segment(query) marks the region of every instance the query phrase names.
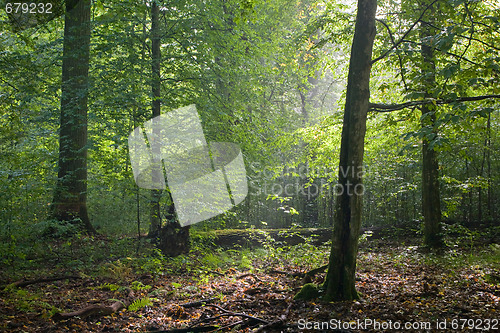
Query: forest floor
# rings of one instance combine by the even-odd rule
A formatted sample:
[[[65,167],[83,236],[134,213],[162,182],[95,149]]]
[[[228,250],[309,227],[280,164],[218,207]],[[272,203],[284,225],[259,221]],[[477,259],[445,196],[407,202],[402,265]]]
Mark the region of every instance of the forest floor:
[[[417,240],[409,241],[380,239],[363,241],[359,254],[356,287],[362,298],[354,302],[324,303],[320,300],[302,301],[293,299],[305,282],[302,273],[327,263],[329,245],[317,246],[307,243],[286,247],[278,247],[271,241],[260,248],[223,250],[196,245],[190,254],[174,258],[165,258],[150,246],[137,252],[135,240],[81,237],[71,242],[60,241],[45,248],[46,257],[23,259],[30,264],[12,267],[0,273],[1,280],[11,283],[23,276],[28,280],[64,276],[69,278],[23,285],[4,285],[0,293],[0,331],[7,332],[203,332],[214,331],[229,332],[331,332],[343,327],[345,332],[434,332],[500,330],[500,246],[496,244],[483,245],[451,246],[442,254],[423,253],[417,245]],[[71,313],[90,306],[100,310],[72,317]],[[314,276],[311,282],[321,284],[325,276],[324,271]],[[111,305],[118,306],[116,312],[105,314]]]

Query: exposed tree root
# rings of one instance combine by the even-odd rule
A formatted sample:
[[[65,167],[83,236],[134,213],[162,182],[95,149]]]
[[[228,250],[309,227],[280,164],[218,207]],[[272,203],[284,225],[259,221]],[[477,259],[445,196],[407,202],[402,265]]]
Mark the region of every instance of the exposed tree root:
[[[271,323],[263,319],[242,313],[238,313],[227,310],[217,305],[213,304],[206,304],[205,306],[209,307],[213,307],[222,312],[221,314],[211,317],[205,318],[199,321],[187,328],[156,331],[149,331],[155,333],[167,333],[200,332],[206,332],[217,331],[225,329],[230,329],[239,326],[240,329],[246,327],[252,326],[260,323],[266,326],[270,325]],[[230,324],[223,327],[217,326],[200,326],[200,324],[214,321],[223,317],[240,317],[245,319]],[[198,306],[204,303],[214,299],[206,299],[208,300],[203,300],[184,304],[183,307],[193,307]]]
[[[264,332],[269,329],[271,328],[275,328],[282,327],[286,326],[286,320],[288,319],[289,315],[291,309],[294,304],[294,303],[293,299],[288,306],[285,312],[279,319],[262,326],[255,331],[255,333],[260,332]]]
[[[231,316],[240,317],[249,319],[257,321],[265,324],[269,324],[269,322],[263,319],[242,313],[236,313],[225,309],[217,305],[213,304],[207,304],[206,306],[212,307],[217,309],[221,311],[223,313],[215,317],[209,318],[212,320],[220,317]]]
[[[52,316],[52,320],[60,320],[69,319],[75,317],[86,318],[90,316],[99,317],[109,315],[127,307],[131,304],[131,300],[133,296],[133,292],[131,288],[126,288],[128,293],[126,300],[120,301],[115,301],[112,305],[108,306],[100,305],[91,305],[79,310],[71,312],[65,313],[57,313]]]
[[[218,299],[218,298],[213,297],[215,298],[202,299],[202,300],[186,303],[180,305],[184,308],[187,308],[198,307],[203,305],[214,301]]]
[[[324,272],[328,267],[328,264],[327,264],[315,269],[313,269],[309,271],[304,274],[304,277],[311,277],[311,278],[315,276],[316,274]]]
[[[179,329],[163,330],[157,331],[159,330],[153,331],[148,331],[151,333],[189,333],[208,332],[215,331],[221,328],[218,326],[199,326],[201,327],[185,328]]]
[[[237,277],[237,279],[242,279],[246,277],[252,277],[257,281],[261,282],[262,280],[255,275],[256,274],[250,273],[246,273],[244,274],[243,274]]]

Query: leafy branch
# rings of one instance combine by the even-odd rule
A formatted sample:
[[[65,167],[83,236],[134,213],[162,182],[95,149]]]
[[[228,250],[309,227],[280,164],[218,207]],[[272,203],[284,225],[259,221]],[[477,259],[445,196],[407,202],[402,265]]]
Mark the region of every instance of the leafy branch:
[[[438,0],[435,0],[429,4],[421,13],[419,17],[410,27],[397,42],[392,42],[393,45],[381,55],[371,61],[371,64],[373,64],[380,60],[384,59],[392,50],[396,49],[399,45],[405,41],[405,39],[415,27],[422,19],[425,14]],[[378,21],[382,23],[382,21],[378,20]]]

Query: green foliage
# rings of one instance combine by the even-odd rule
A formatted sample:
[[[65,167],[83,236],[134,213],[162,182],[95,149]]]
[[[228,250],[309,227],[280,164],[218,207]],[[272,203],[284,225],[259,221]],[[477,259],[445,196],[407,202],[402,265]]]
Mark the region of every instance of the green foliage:
[[[162,252],[158,249],[153,249],[150,253],[145,255],[139,262],[139,269],[145,273],[151,274],[153,277],[157,277],[163,274],[166,261],[166,259]]]
[[[444,224],[443,227],[445,238],[446,245],[451,247],[456,246],[464,247],[468,246],[470,248],[471,252],[480,236],[480,232],[478,231],[472,230],[462,225],[456,223],[450,225]]]
[[[40,28],[15,33],[5,28],[0,35],[0,252],[1,275],[23,276],[25,268],[81,270],[128,285],[135,272],[149,274],[156,278],[177,270],[199,275],[200,283],[208,279],[211,271],[233,268],[257,270],[263,261],[277,265],[284,259],[300,267],[319,267],[326,259],[328,248],[314,246],[311,239],[297,246],[284,246],[265,233],[257,231],[263,249],[224,251],[213,248],[214,234],[193,232],[191,254],[167,259],[148,242],[124,237],[148,232],[150,192],[135,186],[128,154],[127,137],[132,129],[150,119],[150,7],[146,1],[94,1],[89,112],[88,208],[93,225],[110,238],[83,236],[73,224],[47,220],[57,174],[57,161],[63,20],[57,17]],[[172,1],[162,11],[162,52],[162,112],[193,103],[197,104],[207,141],[228,141],[240,144],[247,166],[249,194],[246,200],[231,211],[197,225],[190,229],[266,228],[314,225],[332,226],[336,197],[332,186],[336,183],[348,57],[353,28],[353,12],[347,3],[281,0],[258,2],[252,0]],[[370,112],[365,142],[364,215],[366,225],[390,226],[390,235],[413,235],[421,220],[421,142],[430,138],[430,147],[439,153],[443,217],[451,222],[481,223],[498,221],[500,167],[499,102],[491,100],[460,102],[462,97],[499,93],[499,12],[490,2],[452,0],[437,2],[434,14],[408,30],[421,13],[420,3],[379,0],[379,23],[375,57],[389,50],[387,57],[374,64],[371,85],[371,102],[388,104],[420,100],[430,95],[434,100],[432,115],[421,116],[418,107],[382,114]],[[498,239],[498,229],[481,232],[456,224],[447,224],[443,232],[450,251],[444,258],[428,257],[429,262],[455,264],[477,260],[493,266],[500,261],[496,247],[473,254],[478,241]],[[285,186],[288,182],[304,189],[316,185],[321,189],[319,196],[309,199],[297,194],[265,193],[265,185]],[[435,70],[424,69],[420,49],[423,42],[435,48]],[[403,266],[405,260],[425,260],[413,247],[394,263]],[[429,18],[436,27],[424,39],[418,31]],[[30,305],[29,295],[16,295],[26,310]],[[147,290],[149,286],[133,280],[131,289]],[[435,76],[435,87],[424,86],[430,76]],[[309,168],[305,176],[296,171],[300,166]],[[161,203],[163,213],[167,200],[164,194]],[[393,39],[405,41],[393,48]],[[110,291],[119,285],[109,284]]]
[[[119,285],[115,284],[108,283],[104,283],[94,288],[94,289],[107,290],[112,291],[116,291],[121,288]]]
[[[51,238],[49,237],[56,238],[69,238],[76,235],[80,231],[78,227],[79,223],[79,219],[72,221],[66,221],[50,220],[44,221],[37,223],[36,228],[37,228],[36,232],[40,234],[42,237]]]
[[[359,241],[358,241],[360,245],[368,241],[371,236],[372,238],[373,232],[371,231],[365,231],[361,236],[360,234]]]
[[[216,253],[212,252],[207,254],[201,259],[201,261],[205,267],[212,268],[217,268],[222,267],[225,263],[225,261],[222,254],[220,253]]]
[[[208,230],[204,232],[199,232],[195,229],[190,231],[191,248],[191,252],[203,252],[212,250],[214,246],[213,242],[216,237],[215,233]]]
[[[152,286],[150,285],[144,285],[142,282],[138,281],[133,281],[130,288],[133,290],[137,291],[144,290],[148,290],[152,288]]]
[[[243,270],[250,269],[250,271],[253,267],[253,262],[246,251],[242,251],[241,253],[240,260],[238,264],[238,268],[243,269]]]
[[[48,318],[54,314],[62,311],[62,310],[42,300],[42,293],[33,293],[29,291],[23,289],[11,288],[7,288],[3,291],[8,293],[7,298],[6,296],[5,301],[13,306],[17,309],[23,312],[30,313],[40,313],[43,317]]]
[[[132,274],[132,269],[130,261],[123,262],[123,261],[119,259],[112,262],[106,263],[100,267],[99,271],[99,275],[108,278],[118,281],[124,282],[130,279]]]
[[[495,285],[500,285],[500,275],[492,273],[488,273],[484,275],[484,279],[487,283]]]
[[[128,310],[131,311],[137,311],[147,306],[152,306],[153,304],[152,300],[148,297],[144,297],[146,298],[140,298],[135,300],[128,306]]]

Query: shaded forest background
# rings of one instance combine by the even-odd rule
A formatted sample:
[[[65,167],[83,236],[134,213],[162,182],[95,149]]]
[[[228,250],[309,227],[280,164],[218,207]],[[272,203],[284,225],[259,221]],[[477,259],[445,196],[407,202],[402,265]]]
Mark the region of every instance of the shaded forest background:
[[[352,8],[348,5],[307,1],[278,1],[258,3],[233,1],[184,3],[173,1],[160,5],[159,27],[161,34],[161,112],[196,103],[208,141],[236,142],[241,146],[246,163],[250,191],[247,199],[233,211],[196,225],[195,229],[250,228],[330,227],[332,223],[341,129],[349,50],[353,29]],[[126,139],[133,128],[151,118],[151,10],[149,4],[135,1],[99,2],[93,4],[88,109],[88,210],[92,225],[102,233],[128,235],[147,232],[150,221],[150,194],[148,190],[138,189],[133,180]],[[58,136],[61,87],[62,16],[30,28],[16,26],[4,16],[2,28],[1,190],[2,254],[24,240],[49,232],[55,222],[47,219],[57,178]],[[441,106],[432,127],[432,148],[439,153],[439,174],[443,220],[476,226],[498,220],[499,162],[498,153],[498,101],[487,100]],[[401,224],[420,231],[422,219],[421,143],[426,134],[420,126],[420,113],[413,107],[389,113],[370,112],[367,124],[364,189],[364,226],[383,226]],[[445,9],[435,17],[435,46],[441,49],[435,69],[439,86],[433,94],[445,98],[498,93],[497,8],[475,2],[449,1],[442,8],[460,8],[455,14]],[[371,102],[389,104],[418,98],[422,76],[410,66],[418,53],[418,32],[416,28],[405,37],[408,41],[373,65]],[[413,21],[409,11],[402,8],[399,15],[393,13],[399,4],[388,1],[379,3],[379,26],[374,59],[390,48],[392,35],[403,34]],[[161,199],[163,222],[169,202],[165,193]]]

